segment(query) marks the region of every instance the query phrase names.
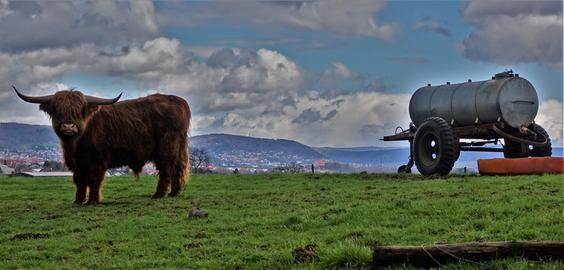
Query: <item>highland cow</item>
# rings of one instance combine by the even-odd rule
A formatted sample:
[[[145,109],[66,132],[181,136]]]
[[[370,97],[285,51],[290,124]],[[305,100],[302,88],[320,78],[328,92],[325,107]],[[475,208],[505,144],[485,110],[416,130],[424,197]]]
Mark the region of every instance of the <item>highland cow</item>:
[[[88,203],[97,205],[102,199],[102,187],[106,171],[110,168],[128,166],[136,175],[140,173],[146,162],[153,161],[159,172],[159,180],[153,198],[160,198],[166,195],[170,187],[169,196],[177,196],[189,177],[189,159],[187,135],[190,123],[191,111],[186,101],[178,96],[157,94],[131,100],[117,102],[121,96],[111,99],[107,99],[89,96],[74,90],[58,91],[54,95],[33,97],[23,95],[14,87],[17,94],[23,101],[40,104],[39,108],[50,116],[53,128],[60,140],[66,165],[73,173],[73,180],[76,186],[75,204],[83,204],[88,193]]]

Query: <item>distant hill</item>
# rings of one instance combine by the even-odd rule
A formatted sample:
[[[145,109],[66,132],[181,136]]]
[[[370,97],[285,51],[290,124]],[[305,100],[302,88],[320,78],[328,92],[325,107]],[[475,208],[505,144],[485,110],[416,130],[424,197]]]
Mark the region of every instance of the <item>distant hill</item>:
[[[32,148],[58,146],[59,140],[53,131],[51,126],[41,125],[32,125],[16,123],[0,123],[0,149],[15,150],[22,150]]]
[[[216,163],[221,163],[225,166],[239,166],[244,165],[248,166],[270,164],[274,166],[294,162],[306,162],[310,163],[316,160],[325,159],[325,156],[308,146],[292,140],[257,138],[244,136],[225,134],[208,134],[210,135],[193,136],[190,140],[191,147],[197,147],[206,149],[212,156]]]

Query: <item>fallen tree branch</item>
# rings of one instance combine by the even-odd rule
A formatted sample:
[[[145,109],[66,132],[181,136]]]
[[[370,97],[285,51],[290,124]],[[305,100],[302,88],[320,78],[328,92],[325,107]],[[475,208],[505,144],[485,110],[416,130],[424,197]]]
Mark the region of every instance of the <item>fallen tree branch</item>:
[[[375,246],[373,256],[373,268],[381,267],[391,265],[409,264],[418,267],[439,267],[450,262],[463,261],[479,264],[480,261],[495,259],[500,259],[510,257],[520,257],[532,260],[544,260],[549,259],[564,260],[564,241],[510,241],[508,242],[479,242],[451,244],[428,246]]]

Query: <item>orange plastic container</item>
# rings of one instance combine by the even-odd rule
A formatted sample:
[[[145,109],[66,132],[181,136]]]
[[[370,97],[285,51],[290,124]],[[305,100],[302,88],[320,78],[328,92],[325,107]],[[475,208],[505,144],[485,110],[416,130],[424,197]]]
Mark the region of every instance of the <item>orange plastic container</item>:
[[[480,174],[501,174],[505,175],[524,174],[562,173],[564,173],[564,157],[531,157],[529,158],[519,158],[511,159],[505,158],[481,159],[477,161]]]

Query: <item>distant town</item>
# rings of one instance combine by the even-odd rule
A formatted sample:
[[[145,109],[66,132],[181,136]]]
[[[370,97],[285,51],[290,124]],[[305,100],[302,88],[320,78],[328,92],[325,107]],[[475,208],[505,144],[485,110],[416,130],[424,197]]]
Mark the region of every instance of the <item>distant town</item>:
[[[26,149],[16,150],[0,149],[0,165],[4,165],[0,169],[0,174],[11,174],[4,171],[8,171],[12,174],[20,174],[28,172],[34,173],[39,172],[68,172],[68,169],[66,168],[62,159],[62,155],[60,147],[52,146],[47,147],[37,147]],[[109,172],[109,175],[121,175],[129,172],[124,168],[120,168],[118,169],[114,169]],[[148,169],[148,173],[151,173],[149,166]]]
[[[199,172],[212,173],[232,173],[236,171],[240,173],[255,173],[278,172],[290,170],[299,171],[310,171],[313,164],[313,169],[319,172],[348,171],[354,170],[354,166],[337,162],[329,159],[304,159],[299,155],[287,155],[283,152],[247,152],[236,150],[219,153],[212,155],[206,151],[206,155],[210,155],[209,160],[199,168]],[[10,173],[19,174],[26,172],[64,172],[68,171],[64,164],[60,147],[51,146],[49,147],[37,147],[26,149],[16,150],[0,149],[0,164],[4,165],[4,170],[8,170],[6,166],[14,170]],[[130,172],[127,167],[110,169],[106,175],[113,176],[128,175]],[[143,173],[151,175],[158,173],[153,163],[147,163],[143,169]]]

